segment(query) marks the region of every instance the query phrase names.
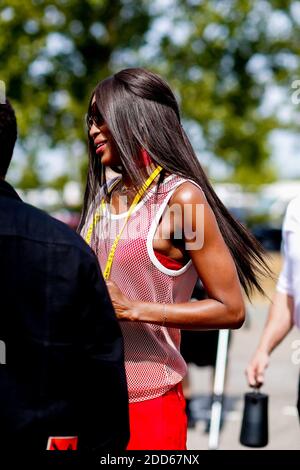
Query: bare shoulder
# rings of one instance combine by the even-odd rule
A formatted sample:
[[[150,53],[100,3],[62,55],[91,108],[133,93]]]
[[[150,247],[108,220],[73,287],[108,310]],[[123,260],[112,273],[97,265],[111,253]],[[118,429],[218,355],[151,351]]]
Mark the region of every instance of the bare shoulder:
[[[205,218],[205,232],[208,238],[213,239],[213,235],[220,231],[219,230],[215,215],[204,194],[203,190],[198,186],[189,181],[188,181],[181,184],[174,192],[170,200],[170,209],[174,207],[175,210],[179,210],[182,216],[181,220],[181,224],[185,224],[187,220],[191,220],[191,226],[197,230],[202,223],[202,217]],[[202,210],[198,211],[201,205]]]
[[[203,204],[207,204],[207,201],[203,192],[202,189],[197,186],[189,181],[183,183],[177,188],[176,188],[170,200],[170,204],[177,204],[181,205],[188,204],[197,204],[201,203]]]

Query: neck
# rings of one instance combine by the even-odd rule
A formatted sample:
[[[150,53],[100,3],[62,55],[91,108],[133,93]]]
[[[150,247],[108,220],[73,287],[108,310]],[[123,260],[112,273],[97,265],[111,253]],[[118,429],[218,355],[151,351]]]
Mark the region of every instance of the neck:
[[[124,172],[122,174],[122,179],[124,186],[129,187],[133,186],[133,184],[132,180],[128,174],[128,173],[125,172],[125,169]]]
[[[122,179],[124,186],[128,187],[132,187],[133,186],[133,182],[131,178],[124,168],[122,168]],[[146,173],[149,177],[156,167],[156,165],[152,163],[149,165],[147,165],[146,169]]]

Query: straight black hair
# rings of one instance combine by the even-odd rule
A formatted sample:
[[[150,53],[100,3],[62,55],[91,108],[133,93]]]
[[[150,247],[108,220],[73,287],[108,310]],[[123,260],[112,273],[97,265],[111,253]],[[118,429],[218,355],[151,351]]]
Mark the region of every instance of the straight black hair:
[[[13,108],[8,100],[6,100],[5,103],[0,103],[0,175],[3,179],[5,177],[12,158],[14,148],[17,137],[17,125],[15,113]]]
[[[135,187],[139,188],[145,180],[145,171],[138,163],[140,159],[140,151],[143,147],[155,163],[161,165],[163,169],[160,175],[157,185],[158,190],[166,172],[178,175],[193,180],[200,185],[215,216],[222,235],[230,251],[236,266],[241,285],[249,299],[255,287],[260,293],[264,294],[260,281],[260,276],[271,276],[271,272],[265,260],[267,254],[260,244],[245,227],[234,218],[217,196],[210,183],[181,124],[179,108],[175,97],[169,86],[160,76],[142,68],[130,68],[121,71],[100,82],[93,91],[89,105],[89,111],[95,95],[97,107],[108,127],[115,142],[124,169],[130,176]],[[88,134],[89,144],[89,164],[87,181],[82,212],[78,229],[79,233],[85,224],[88,212],[92,208],[92,215],[96,210],[96,197],[99,192],[99,187],[103,188],[106,198],[107,194],[105,172],[100,160],[96,155],[92,139]]]

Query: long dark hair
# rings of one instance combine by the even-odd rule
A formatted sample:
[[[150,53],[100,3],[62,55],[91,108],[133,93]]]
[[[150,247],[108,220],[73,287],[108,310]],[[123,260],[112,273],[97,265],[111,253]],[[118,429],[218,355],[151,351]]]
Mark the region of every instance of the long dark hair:
[[[263,294],[263,290],[260,284],[260,276],[270,276],[271,273],[265,261],[266,254],[263,248],[241,223],[235,220],[217,196],[203,170],[188,138],[181,124],[179,108],[175,97],[168,84],[159,76],[147,70],[140,68],[130,68],[119,72],[99,83],[93,91],[89,105],[90,111],[94,95],[97,106],[113,137],[124,169],[130,176],[135,187],[139,188],[145,180],[145,170],[138,164],[140,157],[140,151],[143,147],[154,162],[161,165],[163,169],[160,175],[157,186],[158,190],[166,172],[178,175],[193,180],[200,185],[214,214],[223,237],[233,257],[242,287],[249,298],[254,288]],[[95,200],[101,186],[104,190],[105,197],[107,194],[105,172],[100,160],[95,154],[93,142],[89,135],[89,166],[82,213],[78,231],[82,231],[89,209],[93,214],[96,209]]]

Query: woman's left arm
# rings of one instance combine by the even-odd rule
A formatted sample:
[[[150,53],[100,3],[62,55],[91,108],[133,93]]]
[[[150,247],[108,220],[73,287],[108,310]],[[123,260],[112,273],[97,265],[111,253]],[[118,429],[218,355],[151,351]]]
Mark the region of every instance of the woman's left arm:
[[[244,322],[245,314],[245,308],[238,276],[234,262],[227,246],[221,234],[213,212],[201,190],[191,182],[186,182],[175,191],[170,201],[170,210],[174,204],[178,215],[178,209],[181,216],[174,217],[174,233],[183,233],[186,249],[203,284],[209,298],[200,301],[169,304],[154,303],[130,300],[122,294],[119,288],[112,281],[107,281],[108,287],[117,316],[121,320],[145,322],[181,329],[199,329],[240,328]]]

